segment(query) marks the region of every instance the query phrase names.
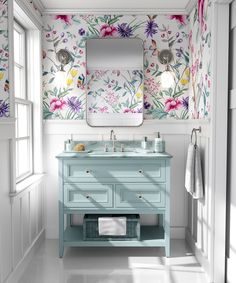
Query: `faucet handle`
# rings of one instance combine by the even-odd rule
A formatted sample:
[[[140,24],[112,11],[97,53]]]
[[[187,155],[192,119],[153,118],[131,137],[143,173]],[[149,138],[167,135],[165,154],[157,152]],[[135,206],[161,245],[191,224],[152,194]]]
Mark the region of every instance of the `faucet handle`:
[[[124,152],[124,144],[121,144],[121,152]]]

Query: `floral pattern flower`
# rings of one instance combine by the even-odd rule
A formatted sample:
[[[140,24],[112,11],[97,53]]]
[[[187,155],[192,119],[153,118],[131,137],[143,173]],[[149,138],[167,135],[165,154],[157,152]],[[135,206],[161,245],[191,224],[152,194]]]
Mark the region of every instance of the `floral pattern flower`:
[[[171,14],[170,19],[175,20],[181,24],[181,25],[185,25],[186,23],[186,16],[184,15],[172,15]]]
[[[129,37],[133,36],[133,31],[131,26],[130,26],[126,23],[120,23],[122,24],[118,25],[118,29],[117,27],[118,32],[121,37]]]
[[[4,102],[6,101],[0,100],[0,115],[1,119],[3,117],[8,117],[9,115],[9,107],[10,109],[9,103]]]
[[[66,101],[62,100],[64,99],[52,98],[50,101],[50,110],[53,112],[59,110],[63,110],[61,109],[65,108],[66,104]]]
[[[58,19],[62,21],[66,24],[70,24],[71,22],[71,16],[69,15],[56,15],[55,18],[57,21]]]
[[[166,100],[165,103],[165,110],[168,112],[175,110],[178,110],[182,105],[181,101],[177,99],[171,98],[170,98]]]
[[[74,96],[69,98],[68,97],[67,103],[68,107],[74,112],[80,112],[82,108],[82,103],[78,97]]]
[[[109,37],[117,35],[117,28],[115,26],[107,24],[103,24],[100,29],[100,36],[103,37]]]
[[[203,32],[204,22],[204,4],[205,0],[198,0],[198,20],[200,24],[201,29]]]
[[[152,37],[153,37],[153,35],[157,33],[158,29],[157,31],[158,26],[156,22],[152,19],[150,19],[147,23],[146,27],[145,32],[148,38],[149,36]]]

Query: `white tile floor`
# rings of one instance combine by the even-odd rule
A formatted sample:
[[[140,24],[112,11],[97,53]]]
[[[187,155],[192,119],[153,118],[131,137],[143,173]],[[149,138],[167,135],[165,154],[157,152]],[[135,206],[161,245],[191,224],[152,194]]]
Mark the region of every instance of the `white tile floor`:
[[[172,243],[172,253],[171,258],[166,259],[162,248],[70,248],[66,249],[63,259],[58,259],[57,240],[46,240],[39,249],[17,283],[206,283],[205,273],[194,257],[186,246],[184,241],[175,239]]]

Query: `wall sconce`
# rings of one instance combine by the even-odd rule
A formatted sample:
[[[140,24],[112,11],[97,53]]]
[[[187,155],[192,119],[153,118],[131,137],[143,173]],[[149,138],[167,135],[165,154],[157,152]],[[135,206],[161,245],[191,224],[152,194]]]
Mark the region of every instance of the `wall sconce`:
[[[65,86],[66,82],[66,72],[64,68],[67,64],[71,62],[73,59],[70,53],[65,49],[61,49],[56,53],[56,57],[57,59],[61,64],[58,71],[56,75],[56,80],[59,86]]]
[[[164,49],[160,51],[158,58],[161,64],[166,65],[165,71],[162,72],[161,77],[161,84],[163,88],[169,88],[173,86],[175,82],[174,75],[170,68],[169,62],[170,63],[173,59],[173,55],[170,49]]]

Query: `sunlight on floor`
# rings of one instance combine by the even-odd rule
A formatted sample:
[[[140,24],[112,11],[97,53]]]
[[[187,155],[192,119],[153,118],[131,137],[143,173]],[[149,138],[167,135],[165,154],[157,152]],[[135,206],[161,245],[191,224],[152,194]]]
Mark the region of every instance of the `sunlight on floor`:
[[[164,249],[160,248],[80,248],[68,248],[63,259],[58,259],[57,240],[46,240],[42,245],[34,256],[31,262],[23,272],[21,277],[14,283],[109,283],[197,283],[207,283],[203,270],[182,240],[176,240],[172,241],[172,258],[165,258]]]

